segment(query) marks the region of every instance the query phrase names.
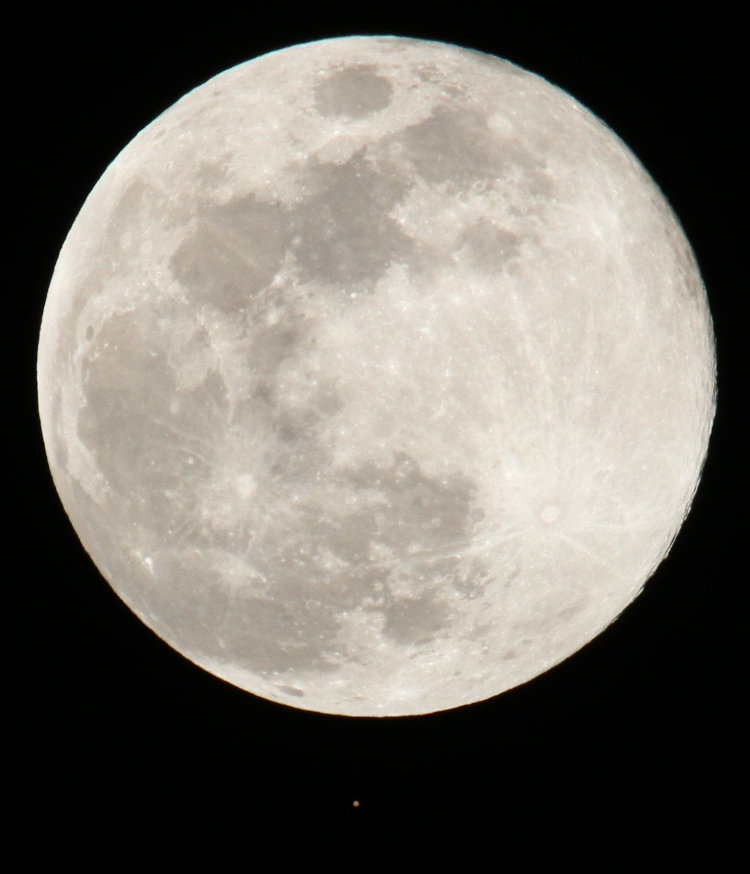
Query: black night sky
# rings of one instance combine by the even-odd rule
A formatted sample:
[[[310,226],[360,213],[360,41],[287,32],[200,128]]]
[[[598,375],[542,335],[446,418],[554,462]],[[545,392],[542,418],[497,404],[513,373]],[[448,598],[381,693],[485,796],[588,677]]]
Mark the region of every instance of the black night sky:
[[[477,870],[485,859],[499,872],[554,871],[561,867],[601,871],[738,871],[746,866],[746,768],[746,561],[741,558],[739,453],[746,443],[740,410],[740,228],[747,156],[739,141],[747,104],[746,58],[738,18],[711,4],[702,15],[654,18],[629,6],[588,17],[584,4],[514,12],[514,4],[456,6],[452,13],[416,6],[274,7],[216,4],[108,8],[98,15],[66,5],[9,17],[4,31],[15,52],[6,74],[9,206],[12,317],[5,324],[11,352],[5,383],[13,396],[5,427],[11,441],[10,537],[4,587],[12,598],[7,613],[6,768],[8,871],[265,870],[296,871],[318,859],[324,870]],[[82,548],[61,507],[46,464],[36,412],[35,354],[44,297],[60,247],[85,198],[110,161],[141,128],[191,88],[244,59],[302,41],[357,33],[412,36],[453,42],[507,58],[563,87],[604,120],[636,153],[670,200],[693,246],[709,293],[719,350],[719,408],[705,473],[691,513],[666,562],[619,620],[582,651],[539,678],[496,699],[421,718],[351,719],[295,710],[251,696],[196,668],[151,633],[112,592]],[[260,862],[264,848],[276,859],[273,865]]]

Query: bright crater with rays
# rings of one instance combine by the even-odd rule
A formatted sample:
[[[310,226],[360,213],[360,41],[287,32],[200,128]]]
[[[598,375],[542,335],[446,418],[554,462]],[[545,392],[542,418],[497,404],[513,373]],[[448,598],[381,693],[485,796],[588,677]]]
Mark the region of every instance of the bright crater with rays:
[[[714,346],[706,295],[689,245],[662,194],[622,142],[568,94],[508,62],[452,45],[390,37],[351,37],[293,46],[230,69],[188,94],[141,132],[110,165],[80,211],[60,254],[45,307],[38,357],[40,415],[49,462],[63,505],[90,556],[121,598],[163,639],[206,670],[262,697],[308,709],[355,716],[427,713],[488,698],[535,677],[591,640],[629,604],[666,554],[689,508],[704,459],[714,411]]]

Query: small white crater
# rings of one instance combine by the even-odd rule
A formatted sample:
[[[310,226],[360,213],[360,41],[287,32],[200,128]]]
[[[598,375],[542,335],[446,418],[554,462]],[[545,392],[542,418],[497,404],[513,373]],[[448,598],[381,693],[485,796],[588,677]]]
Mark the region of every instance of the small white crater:
[[[495,133],[502,136],[510,136],[514,131],[514,125],[512,119],[508,118],[507,114],[499,113],[492,113],[487,119],[487,126]]]
[[[135,556],[148,573],[153,576],[154,574],[154,564],[153,559],[149,556],[142,553],[137,549],[133,551]]]
[[[257,486],[255,478],[250,474],[240,474],[235,481],[235,488],[242,498],[251,498],[255,493]]]
[[[557,505],[552,503],[544,506],[541,510],[539,514],[541,521],[547,524],[554,523],[559,517],[562,509]]]

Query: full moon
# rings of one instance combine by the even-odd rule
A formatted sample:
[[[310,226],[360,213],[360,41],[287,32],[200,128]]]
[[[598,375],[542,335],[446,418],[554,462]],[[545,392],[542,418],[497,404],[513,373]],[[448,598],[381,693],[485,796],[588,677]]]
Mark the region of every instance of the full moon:
[[[633,600],[667,553],[691,504],[705,456],[715,408],[715,351],[708,301],[691,248],[671,208],[644,168],[616,135],[566,92],[505,60],[449,44],[387,36],[330,39],[284,48],[229,69],[187,94],[146,127],[115,158],[85,201],[62,247],[46,301],[38,350],[39,410],[48,460],[61,501],[85,549],[117,594],[157,635],[201,668],[258,696],[307,710],[356,716],[418,715],[485,700],[536,677],[592,640]]]

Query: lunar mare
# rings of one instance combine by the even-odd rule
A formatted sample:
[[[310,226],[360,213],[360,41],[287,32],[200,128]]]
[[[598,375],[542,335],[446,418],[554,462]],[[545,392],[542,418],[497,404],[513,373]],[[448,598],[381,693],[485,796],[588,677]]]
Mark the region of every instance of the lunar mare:
[[[537,676],[590,641],[631,602],[671,547],[698,483],[714,412],[714,345],[706,294],[690,247],[661,191],[618,137],[564,91],[507,61],[447,44],[390,37],[350,37],[295,46],[234,67],[189,93],[144,129],[110,165],[82,207],[60,253],[45,306],[38,353],[39,413],[52,474],[67,514],[87,551],[116,592],[152,630],[199,666],[257,695],[305,709],[352,715],[417,715],[486,699]]]

